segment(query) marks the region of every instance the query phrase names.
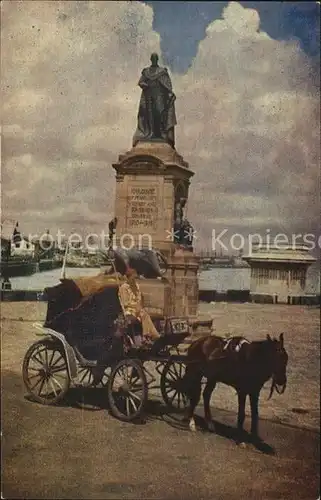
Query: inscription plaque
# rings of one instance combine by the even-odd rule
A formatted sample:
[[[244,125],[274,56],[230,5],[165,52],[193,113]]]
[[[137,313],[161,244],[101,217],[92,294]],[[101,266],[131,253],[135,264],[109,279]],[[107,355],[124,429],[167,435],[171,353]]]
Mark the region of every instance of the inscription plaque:
[[[153,230],[156,229],[156,225],[158,214],[158,186],[147,185],[146,187],[138,186],[130,186],[128,194],[128,226],[134,228],[140,228]]]

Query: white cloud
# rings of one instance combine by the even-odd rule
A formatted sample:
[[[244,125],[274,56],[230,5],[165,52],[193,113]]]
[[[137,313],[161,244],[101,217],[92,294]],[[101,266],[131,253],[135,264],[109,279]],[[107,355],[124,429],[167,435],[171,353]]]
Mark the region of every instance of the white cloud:
[[[243,39],[247,37],[253,39],[254,34],[258,31],[260,22],[259,14],[256,10],[250,9],[244,9],[238,2],[230,2],[225,8],[223,14],[223,20],[210,24],[207,30],[207,34],[221,32],[228,28],[236,32]],[[264,36],[268,36],[265,33]]]
[[[198,52],[187,74],[182,77],[175,77],[177,93],[181,96],[177,103],[180,126],[177,131],[177,144],[181,152],[187,153],[196,173],[193,183],[201,184],[198,190],[191,188],[191,213],[200,212],[203,216],[211,212],[215,214],[211,220],[203,217],[203,231],[209,233],[214,224],[222,228],[223,221],[236,229],[246,224],[251,231],[273,224],[283,230],[292,231],[299,223],[301,230],[310,225],[316,228],[319,215],[319,193],[318,189],[319,161],[318,119],[319,99],[318,90],[312,86],[309,61],[296,42],[275,41],[259,30],[259,18],[257,12],[232,2],[225,8],[222,20],[214,21],[207,29],[207,36],[200,43]],[[247,217],[250,207],[252,219]]]
[[[8,216],[25,222],[28,231],[65,225],[66,229],[76,226],[93,230],[105,226],[113,215],[115,178],[111,165],[119,155],[130,148],[135,127],[140,92],[137,83],[141,69],[148,64],[151,51],[161,52],[159,35],[153,31],[153,10],[140,2],[23,2],[4,3],[2,15],[2,82],[5,105],[3,111],[3,209]],[[189,162],[196,173],[190,189],[189,214],[203,238],[210,234],[213,225],[246,228],[253,232],[272,224],[290,229],[298,225],[315,225],[318,214],[318,168],[319,156],[318,113],[319,95],[313,84],[309,60],[301,51],[297,43],[274,40],[259,30],[260,20],[257,12],[232,1],[224,10],[223,18],[210,24],[186,75],[171,74],[177,98],[177,149]]]

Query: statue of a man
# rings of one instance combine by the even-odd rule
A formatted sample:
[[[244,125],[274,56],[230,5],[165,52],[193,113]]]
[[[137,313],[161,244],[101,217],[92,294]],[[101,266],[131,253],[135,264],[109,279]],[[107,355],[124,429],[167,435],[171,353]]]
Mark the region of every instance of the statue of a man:
[[[133,139],[133,146],[135,146],[139,140],[149,140],[158,139],[168,143],[174,148],[175,144],[174,132],[174,128],[177,123],[174,104],[176,97],[172,90],[172,84],[167,69],[158,66],[158,55],[154,52],[151,56],[151,66],[143,69],[140,79],[138,83],[142,90],[138,114],[138,123],[136,132]]]

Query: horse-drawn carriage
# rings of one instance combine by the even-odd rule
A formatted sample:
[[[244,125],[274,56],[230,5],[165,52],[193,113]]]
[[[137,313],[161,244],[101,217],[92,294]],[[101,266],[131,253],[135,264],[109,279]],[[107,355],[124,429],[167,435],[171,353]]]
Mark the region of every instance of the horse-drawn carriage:
[[[119,296],[119,290],[125,277],[115,268],[114,275],[101,274],[93,278],[82,278],[78,280],[65,279],[57,286],[47,289],[48,303],[47,316],[44,325],[35,325],[42,337],[28,349],[23,362],[23,379],[29,394],[38,402],[45,404],[54,404],[61,401],[71,386],[96,386],[100,384],[105,387],[111,413],[120,420],[131,421],[142,415],[148,398],[148,389],[159,387],[164,401],[169,406],[182,409],[188,406],[188,415],[191,430],[195,428],[193,413],[200,398],[202,379],[207,379],[203,395],[206,422],[211,429],[210,397],[218,381],[236,388],[239,402],[238,427],[242,431],[245,414],[244,410],[246,397],[250,396],[252,419],[252,434],[257,435],[259,393],[265,383],[272,377],[271,396],[274,390],[282,394],[286,386],[286,371],[288,356],[284,347],[283,333],[278,339],[269,336],[264,340],[248,342],[244,337],[225,338],[208,335],[192,343],[186,355],[180,353],[178,347],[191,333],[188,318],[177,318],[150,315],[159,336],[152,348],[138,347],[133,340],[137,334],[137,324],[133,323],[119,330],[117,326],[124,311]],[[161,277],[161,270],[154,259],[149,260],[144,253],[145,261],[141,268],[146,277]],[[140,260],[141,255],[135,251],[130,257],[133,262]],[[158,384],[156,374],[151,372],[151,362],[161,378]],[[129,265],[119,256],[120,263],[127,270]],[[161,349],[153,350],[157,342]]]
[[[48,301],[47,315],[44,325],[36,324],[37,334],[42,337],[28,349],[23,362],[23,380],[28,392],[36,402],[49,405],[57,403],[62,400],[71,386],[93,387],[99,385],[105,386],[111,414],[124,421],[134,420],[142,414],[148,398],[148,389],[159,387],[165,403],[172,406],[184,407],[186,402],[181,383],[184,372],[184,356],[179,354],[177,347],[190,333],[190,326],[187,318],[158,317],[151,315],[154,324],[161,335],[162,343],[161,352],[153,354],[148,348],[135,346],[133,340],[134,330],[129,328],[120,338],[115,335],[115,324],[122,310],[118,294],[120,283],[122,276],[115,278],[101,274],[93,278],[65,279],[57,286],[46,289]],[[160,376],[160,385],[152,372],[150,362],[154,362],[156,370]]]

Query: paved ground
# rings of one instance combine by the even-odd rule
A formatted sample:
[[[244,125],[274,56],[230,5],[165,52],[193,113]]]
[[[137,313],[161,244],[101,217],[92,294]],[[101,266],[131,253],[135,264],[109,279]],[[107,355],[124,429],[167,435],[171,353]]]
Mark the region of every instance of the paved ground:
[[[212,307],[217,328],[234,332],[245,326],[250,337],[258,330],[260,338],[270,326],[271,330],[293,334],[288,346],[293,366],[290,370],[293,389],[287,393],[287,407],[283,409],[280,396],[271,401],[272,413],[265,401],[262,406],[261,435],[268,445],[261,451],[249,446],[245,449],[236,446],[233,440],[235,414],[231,411],[215,410],[215,418],[219,423],[216,435],[201,430],[195,435],[190,433],[177,415],[167,415],[164,407],[155,402],[150,405],[147,421],[143,425],[123,424],[112,418],[105,407],[105,396],[102,390],[72,391],[64,404],[58,407],[44,407],[27,401],[21,379],[21,364],[26,348],[34,340],[30,321],[40,318],[43,305],[35,304],[3,304],[2,309],[2,352],[2,429],[3,433],[2,494],[4,498],[67,499],[177,499],[288,499],[313,500],[319,496],[319,428],[313,412],[319,408],[319,361],[317,349],[320,337],[316,333],[319,310],[288,307],[254,309],[252,305],[217,305]],[[223,397],[215,396],[215,406],[222,407],[229,395],[235,402],[235,394],[221,393]],[[79,405],[85,402],[94,405],[90,410],[81,409]],[[308,429],[299,429],[297,417]],[[276,417],[284,423],[275,422]],[[274,421],[266,420],[272,416]]]

